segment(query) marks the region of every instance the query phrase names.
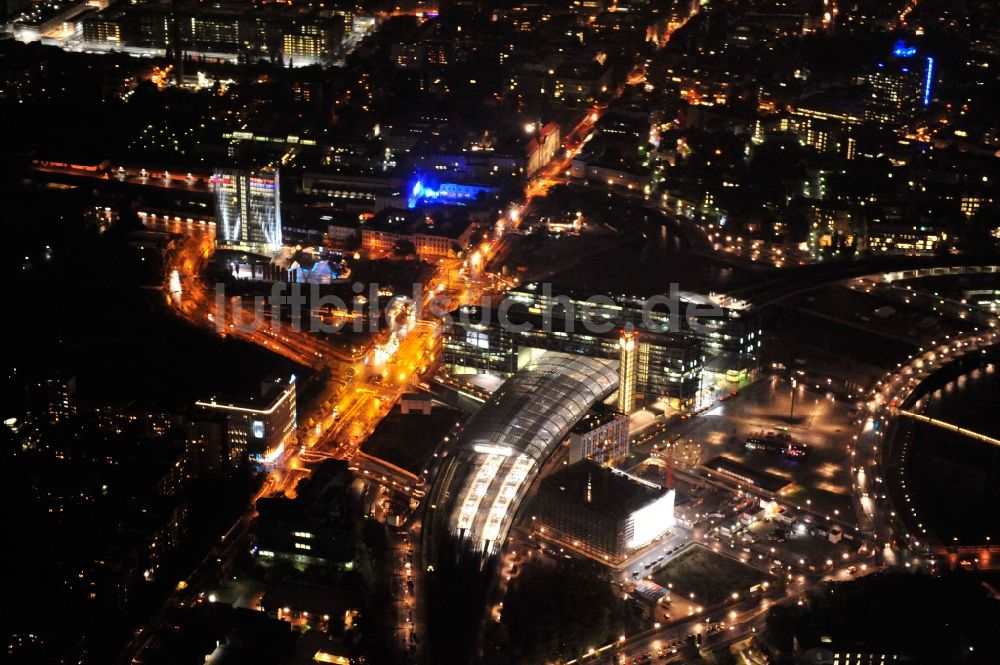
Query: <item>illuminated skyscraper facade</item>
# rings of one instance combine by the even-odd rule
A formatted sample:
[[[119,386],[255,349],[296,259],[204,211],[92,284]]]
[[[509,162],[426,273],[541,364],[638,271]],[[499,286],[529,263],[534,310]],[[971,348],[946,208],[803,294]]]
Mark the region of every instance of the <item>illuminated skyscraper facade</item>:
[[[933,57],[919,57],[916,48],[907,45],[900,39],[895,45],[891,56],[887,61],[878,63],[876,69],[869,78],[870,93],[865,114],[866,119],[886,126],[899,127],[911,122],[920,110],[929,104],[934,80],[935,61]]]
[[[280,250],[282,243],[282,233],[280,203],[279,172],[275,169],[264,169],[257,171],[219,170],[211,177],[215,193],[217,233],[220,246],[269,256]]]
[[[636,341],[637,333],[633,331],[624,331],[619,341],[620,351],[618,409],[627,416],[635,409],[636,395],[637,361],[637,349],[638,345]]]

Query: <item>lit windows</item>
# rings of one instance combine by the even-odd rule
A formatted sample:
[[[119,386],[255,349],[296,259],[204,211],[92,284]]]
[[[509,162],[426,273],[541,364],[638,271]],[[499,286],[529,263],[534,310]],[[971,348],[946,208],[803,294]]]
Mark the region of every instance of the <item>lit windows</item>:
[[[487,332],[472,331],[468,331],[466,337],[466,341],[469,345],[477,348],[488,349],[489,347],[489,336]]]

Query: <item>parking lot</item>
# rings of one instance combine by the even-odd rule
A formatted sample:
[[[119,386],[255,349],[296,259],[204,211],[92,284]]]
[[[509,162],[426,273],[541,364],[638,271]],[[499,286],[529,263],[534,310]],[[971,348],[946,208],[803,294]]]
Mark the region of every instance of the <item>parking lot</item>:
[[[788,480],[787,498],[805,510],[824,511],[846,522],[854,520],[850,494],[850,446],[853,442],[854,405],[835,400],[823,390],[823,383],[797,381],[794,390],[786,377],[768,376],[755,382],[710,410],[689,418],[673,420],[663,433],[638,447],[643,456],[653,453],[666,458],[670,446],[686,454],[675,457],[676,463],[696,470],[693,460],[702,463],[721,455],[758,472]],[[809,447],[806,457],[793,458],[772,452],[748,450],[745,443],[748,436],[761,433],[791,436],[791,440]]]

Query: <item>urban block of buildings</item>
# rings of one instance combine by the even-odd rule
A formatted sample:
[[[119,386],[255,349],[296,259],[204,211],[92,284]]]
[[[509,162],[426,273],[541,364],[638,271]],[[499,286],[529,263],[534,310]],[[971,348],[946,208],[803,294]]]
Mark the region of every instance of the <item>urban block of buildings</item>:
[[[213,440],[215,445],[221,448],[220,457],[235,467],[247,461],[266,464],[278,459],[294,440],[297,422],[296,379],[293,374],[289,379],[276,379],[263,382],[260,395],[252,399],[240,400],[227,400],[214,397],[196,402],[195,421],[202,421],[215,419],[219,427]]]

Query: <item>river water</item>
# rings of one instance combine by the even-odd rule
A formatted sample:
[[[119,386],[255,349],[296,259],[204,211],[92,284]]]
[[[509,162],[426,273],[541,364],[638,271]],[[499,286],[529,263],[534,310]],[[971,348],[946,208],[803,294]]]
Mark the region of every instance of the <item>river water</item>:
[[[899,434],[907,446],[904,467],[907,489],[917,513],[917,519],[943,543],[983,544],[988,536],[993,544],[1000,542],[1000,446],[996,446],[927,424],[910,421]],[[921,402],[923,414],[996,438],[1000,438],[1000,367],[995,362],[986,362],[971,373],[961,376],[924,397]]]

